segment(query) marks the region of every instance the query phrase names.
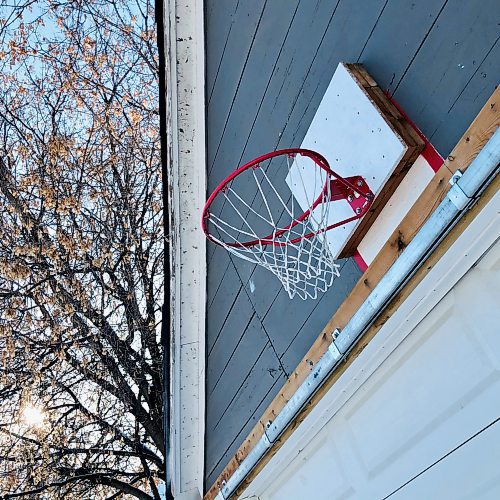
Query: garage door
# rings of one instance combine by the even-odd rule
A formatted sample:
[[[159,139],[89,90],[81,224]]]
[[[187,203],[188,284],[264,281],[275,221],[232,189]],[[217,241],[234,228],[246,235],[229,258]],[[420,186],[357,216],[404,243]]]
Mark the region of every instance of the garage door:
[[[289,457],[278,467],[271,462],[267,468],[274,467],[275,473],[264,481],[266,468],[247,491],[261,499],[316,499],[435,498],[444,499],[467,498],[500,498],[500,245],[498,241],[490,246],[452,288],[432,306],[405,337],[344,403],[327,417],[312,437],[305,444],[295,447],[294,453],[285,450]],[[497,208],[493,210],[486,233],[491,239],[492,231],[498,231],[498,199]],[[478,233],[477,241],[483,241],[485,228]],[[401,329],[406,318],[401,318]],[[340,389],[335,385],[331,391]],[[438,293],[431,288],[429,293]]]

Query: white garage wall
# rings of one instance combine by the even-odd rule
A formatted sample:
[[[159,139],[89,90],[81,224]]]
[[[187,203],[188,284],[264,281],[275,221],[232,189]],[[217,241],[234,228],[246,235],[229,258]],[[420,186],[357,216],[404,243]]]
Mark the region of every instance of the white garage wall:
[[[381,330],[375,338],[253,482],[243,496],[254,495],[261,499],[383,498],[394,492],[393,498],[500,498],[500,422],[492,424],[500,415],[500,345],[498,341],[500,312],[500,243],[493,244],[500,233],[499,219],[500,197],[498,193],[471,225]]]

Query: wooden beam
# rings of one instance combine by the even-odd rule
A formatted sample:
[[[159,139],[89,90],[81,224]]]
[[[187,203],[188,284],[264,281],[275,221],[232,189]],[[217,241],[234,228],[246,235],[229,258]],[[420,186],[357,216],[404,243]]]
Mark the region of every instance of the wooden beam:
[[[464,171],[500,125],[500,89],[497,88],[440,169],[381,250],[366,272],[362,276],[349,295],[333,316],[302,360],[228,464],[205,496],[205,500],[211,500],[215,498],[223,481],[229,478],[263,435],[266,422],[274,419],[307,376],[314,365],[327,350],[331,342],[331,333],[336,328],[343,328],[420,228],[444,197],[449,188],[450,174],[458,169]],[[303,420],[324,394],[359,354],[392,313],[422,279],[428,271],[465,228],[485,202],[491,187],[482,197],[480,202],[461,221],[433,253],[422,267],[385,310],[375,323],[361,339],[342,365],[334,371],[322,388],[306,406],[279,440],[264,457],[237,491],[239,495]],[[492,187],[498,189],[498,180]]]

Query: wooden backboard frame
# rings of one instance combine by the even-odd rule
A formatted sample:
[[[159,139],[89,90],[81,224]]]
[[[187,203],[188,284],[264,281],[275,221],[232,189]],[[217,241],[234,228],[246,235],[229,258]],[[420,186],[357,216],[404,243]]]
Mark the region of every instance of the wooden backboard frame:
[[[407,149],[404,155],[381,190],[377,195],[369,211],[359,223],[339,254],[339,258],[351,257],[355,252],[359,244],[411,167],[425,146],[425,142],[414,128],[378,86],[374,79],[372,78],[361,64],[343,64],[392,129],[407,145]]]

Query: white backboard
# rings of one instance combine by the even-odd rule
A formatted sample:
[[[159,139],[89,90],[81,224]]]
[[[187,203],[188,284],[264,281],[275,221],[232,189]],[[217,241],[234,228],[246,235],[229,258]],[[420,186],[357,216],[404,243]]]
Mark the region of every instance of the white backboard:
[[[364,178],[376,196],[399,164],[407,149],[406,144],[385,119],[383,115],[344,65],[340,62],[300,147],[315,150],[325,157],[334,171],[344,177],[360,175]],[[356,221],[328,231],[328,241],[333,255],[338,256],[360,221]],[[317,180],[312,174],[310,184],[305,186],[313,195],[304,196],[304,188],[293,181],[293,172],[287,178],[287,183],[297,201],[305,211],[309,208],[308,201],[313,198],[318,186]],[[346,201],[335,202],[330,212],[329,224],[351,217],[354,213]]]

